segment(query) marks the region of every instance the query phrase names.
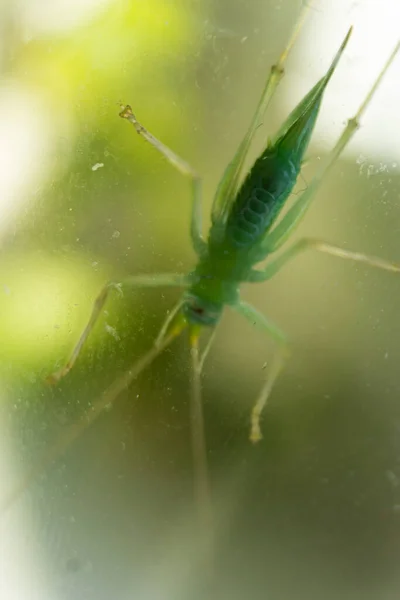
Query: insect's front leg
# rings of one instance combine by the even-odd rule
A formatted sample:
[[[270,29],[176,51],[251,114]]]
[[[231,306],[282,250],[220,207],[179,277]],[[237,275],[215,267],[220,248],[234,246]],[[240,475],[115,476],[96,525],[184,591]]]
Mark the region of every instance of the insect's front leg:
[[[137,133],[141,136],[166,158],[169,163],[173,166],[181,173],[191,179],[192,187],[192,204],[191,227],[191,236],[193,248],[199,256],[203,255],[206,250],[206,244],[202,235],[202,179],[192,166],[160,141],[142,125],[138,122],[130,106],[126,105],[120,112],[120,116],[128,120],[134,127]]]
[[[189,284],[186,275],[176,274],[153,274],[151,275],[142,275],[132,276],[125,279],[118,283],[111,281],[105,284],[98,295],[93,305],[91,316],[74,349],[67,363],[60,369],[49,376],[46,380],[52,384],[56,383],[70,371],[75,363],[89,335],[93,329],[112,290],[116,290],[121,293],[124,288],[134,289],[134,288],[157,287],[170,286],[185,287]]]
[[[246,302],[240,301],[232,307],[246,318],[254,326],[274,339],[278,346],[273,357],[271,366],[268,372],[267,377],[259,395],[253,407],[251,415],[251,424],[250,439],[254,444],[262,439],[260,424],[260,420],[262,412],[267,403],[273,388],[278,377],[284,366],[289,354],[289,348],[286,335],[278,327],[252,306]]]
[[[184,320],[178,321],[174,327],[168,328],[179,309],[181,303],[178,303],[168,316],[163,325],[159,335],[149,350],[117,379],[92,403],[90,409],[83,414],[80,419],[65,429],[45,451],[9,493],[5,496],[0,498],[0,518],[28,488],[30,484],[64,453],[96,420],[107,406],[111,406],[119,396],[159,354],[179,336],[186,326]],[[55,382],[65,374],[58,375],[61,371],[52,376]],[[167,276],[159,275],[160,279]]]

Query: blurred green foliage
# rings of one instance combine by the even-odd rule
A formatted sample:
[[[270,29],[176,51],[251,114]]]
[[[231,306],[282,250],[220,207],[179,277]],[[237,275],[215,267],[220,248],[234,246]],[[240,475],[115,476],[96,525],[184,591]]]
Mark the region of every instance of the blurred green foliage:
[[[3,85],[38,100],[50,149],[30,157],[40,174],[18,205],[4,207],[11,215],[2,230],[0,315],[2,400],[14,453],[25,471],[60,432],[91,406],[104,389],[148,347],[177,295],[174,291],[147,291],[112,299],[73,372],[52,390],[43,379],[66,359],[88,317],[94,297],[104,281],[131,273],[187,270],[195,259],[188,240],[189,185],[118,117],[120,101],[132,104],[139,119],[156,135],[205,174],[205,213],[219,177],[247,125],[269,66],[282,49],[300,8],[297,2],[182,0],[114,0],[93,13],[91,18],[59,33],[23,36],[23,17],[15,10],[8,36],[8,58],[3,63]],[[389,275],[309,255],[292,264],[269,285],[244,289],[244,294],[286,329],[293,341],[293,358],[274,393],[263,423],[266,438],[256,450],[247,444],[249,410],[261,382],[271,345],[227,314],[206,368],[204,386],[210,463],[222,531],[218,569],[221,597],[302,598],[395,598],[398,590],[399,418],[397,280]],[[62,578],[71,555],[92,566],[74,579],[80,594],[81,578],[91,580],[95,598],[119,597],[116,589],[143,589],[137,597],[145,597],[154,564],[161,581],[184,578],[187,566],[181,558],[191,540],[181,540],[183,516],[192,502],[188,412],[189,364],[185,340],[165,352],[115,404],[26,495],[48,511],[34,522],[34,531],[48,553],[49,564]],[[398,223],[400,212],[398,177],[383,172],[368,178],[355,162],[342,160],[325,185],[301,231],[353,248],[399,260]],[[261,138],[285,118],[278,98]],[[168,588],[162,598],[178,598]],[[52,545],[57,535],[62,540],[56,550]],[[288,64],[288,83],[293,72]]]

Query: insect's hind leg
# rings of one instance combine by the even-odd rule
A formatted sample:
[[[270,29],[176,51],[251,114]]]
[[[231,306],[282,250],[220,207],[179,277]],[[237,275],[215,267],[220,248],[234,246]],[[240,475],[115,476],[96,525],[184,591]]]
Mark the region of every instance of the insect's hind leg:
[[[265,113],[273,97],[284,74],[284,69],[286,61],[299,34],[305,21],[307,15],[313,4],[312,0],[303,6],[303,8],[287,45],[276,63],[272,66],[250,125],[242,141],[233,158],[228,165],[220,182],[213,202],[212,211],[212,218],[213,222],[223,222],[227,217],[231,201],[238,192],[243,165],[250,147],[252,141],[258,128],[261,124]]]
[[[136,131],[141,136],[166,158],[168,162],[184,175],[191,179],[192,187],[192,204],[191,227],[191,236],[193,247],[197,254],[201,256],[206,251],[206,244],[202,235],[202,180],[198,173],[188,163],[160,141],[142,125],[138,122],[134,114],[130,105],[125,105],[119,114],[121,118],[125,118],[132,124]]]
[[[253,326],[266,333],[275,340],[278,346],[273,357],[265,382],[253,407],[251,415],[251,424],[250,439],[254,444],[262,439],[260,423],[261,414],[267,403],[273,388],[289,356],[289,348],[286,336],[278,327],[252,306],[246,302],[240,301],[232,307],[246,318]]]
[[[79,339],[68,361],[62,368],[50,375],[47,379],[48,383],[53,384],[57,383],[60,379],[67,375],[74,365],[88,337],[93,329],[112,290],[117,290],[121,293],[123,288],[134,288],[157,287],[169,286],[186,287],[188,284],[186,276],[178,274],[155,274],[151,275],[139,275],[126,278],[119,283],[111,281],[105,284],[98,295],[93,305],[92,312],[88,322]]]
[[[322,163],[316,174],[305,191],[300,196],[273,230],[267,235],[261,249],[260,256],[265,256],[279,249],[286,241],[295,229],[300,223],[305,215],[310,205],[326,174],[338,158],[344,149],[348,144],[359,127],[360,120],[371,101],[384,76],[400,49],[400,41],[394,49],[358,110],[355,116],[348,121],[346,126],[339,139],[331,152]]]

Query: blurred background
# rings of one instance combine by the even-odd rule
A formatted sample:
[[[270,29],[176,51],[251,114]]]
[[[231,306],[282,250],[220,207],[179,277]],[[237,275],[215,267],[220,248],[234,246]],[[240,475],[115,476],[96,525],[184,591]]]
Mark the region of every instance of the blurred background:
[[[192,530],[193,502],[189,418],[189,362],[187,340],[177,341],[61,456],[2,512],[0,523],[0,596],[4,600],[245,598],[397,599],[400,591],[400,443],[399,318],[400,277],[311,252],[294,260],[268,284],[243,287],[243,295],[284,329],[292,342],[292,357],[274,392],[263,420],[264,441],[254,448],[248,442],[249,413],[274,346],[227,309],[205,369],[203,381],[208,453],[216,515],[216,553],[212,588],[205,587],[205,570]],[[204,175],[204,213],[206,223],[217,182],[244,134],[270,68],[284,47],[303,5],[295,0],[3,0],[0,7],[0,384],[0,505],[67,427],[87,411],[106,388],[148,348],[179,293],[171,289],[142,291],[112,298],[72,373],[52,389],[44,378],[64,363],[88,318],[95,295],[106,280],[131,274],[189,270],[196,260],[189,241],[189,183],[118,117],[119,103],[130,103],[141,122]],[[400,6],[395,0],[316,1],[287,65],[286,75],[252,150],[250,163],[297,102],[323,74],[351,23],[355,32],[326,95],[299,189],[304,189],[320,159],[331,149],[346,121],[355,112],[397,41]],[[398,56],[365,115],[359,132],[325,181],[297,236],[313,235],[354,250],[368,252],[400,263],[400,117],[400,60]]]

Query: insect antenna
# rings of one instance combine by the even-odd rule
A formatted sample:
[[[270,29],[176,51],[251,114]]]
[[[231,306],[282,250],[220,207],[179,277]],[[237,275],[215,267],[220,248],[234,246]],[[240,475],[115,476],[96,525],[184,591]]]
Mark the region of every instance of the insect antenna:
[[[191,438],[194,484],[194,495],[197,508],[198,524],[205,543],[212,548],[213,544],[214,519],[207,456],[207,451],[201,389],[201,378],[204,362],[215,338],[215,327],[211,334],[205,348],[201,354],[199,347],[199,340],[202,327],[192,326],[189,335],[191,360],[192,365],[190,411],[191,423]]]
[[[163,336],[159,335],[151,348],[135,363],[109,386],[101,396],[93,403],[91,408],[82,415],[80,419],[64,430],[52,444],[33,465],[3,500],[0,501],[0,517],[5,513],[33,482],[39,476],[59,458],[64,454],[74,441],[82,435],[94,422],[100,415],[105,408],[113,404],[124,390],[136,379],[143,370],[151,364],[158,355],[178,337],[186,326],[186,322],[178,317],[167,333],[166,326],[171,324],[172,318],[177,314],[178,306],[169,315],[160,332]]]

